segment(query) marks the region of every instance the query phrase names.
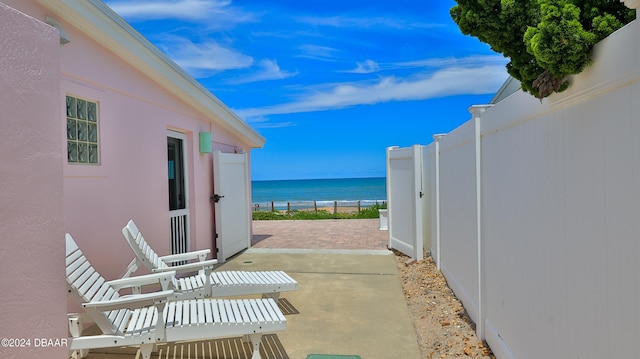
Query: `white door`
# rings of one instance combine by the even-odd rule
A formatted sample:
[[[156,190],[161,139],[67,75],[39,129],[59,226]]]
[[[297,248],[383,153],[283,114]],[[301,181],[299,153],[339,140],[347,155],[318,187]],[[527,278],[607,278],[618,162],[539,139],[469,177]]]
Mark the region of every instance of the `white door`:
[[[250,246],[250,234],[251,218],[247,153],[234,154],[215,151],[213,168],[214,176],[215,226],[217,234],[216,244],[218,251],[217,259],[222,262]]]
[[[389,247],[400,251],[409,256],[418,260],[423,258],[422,202],[424,195],[422,187],[422,146],[416,145],[406,148],[391,147],[387,149],[387,178],[388,224]]]

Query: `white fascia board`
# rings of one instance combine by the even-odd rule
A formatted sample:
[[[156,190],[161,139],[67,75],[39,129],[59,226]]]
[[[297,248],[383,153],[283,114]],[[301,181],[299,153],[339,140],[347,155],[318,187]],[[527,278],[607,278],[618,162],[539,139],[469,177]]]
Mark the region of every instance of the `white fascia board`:
[[[159,50],[100,0],[36,0],[43,6],[54,13],[58,18],[72,24],[118,56],[188,104],[208,116],[210,121],[219,125],[237,135],[252,148],[261,148],[267,140],[263,137],[215,96]]]
[[[495,94],[489,103],[490,104],[495,104],[499,102],[510,95],[521,89],[521,83],[510,75],[501,86]]]

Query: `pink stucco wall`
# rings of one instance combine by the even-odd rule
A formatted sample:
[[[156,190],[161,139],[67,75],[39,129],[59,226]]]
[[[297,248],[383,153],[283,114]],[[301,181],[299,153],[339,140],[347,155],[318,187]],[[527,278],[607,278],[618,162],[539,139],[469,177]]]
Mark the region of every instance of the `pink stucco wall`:
[[[134,219],[147,239],[161,255],[170,253],[170,244],[167,172],[167,130],[174,130],[186,134],[189,178],[188,183],[189,194],[191,249],[211,248],[214,244],[212,232],[212,212],[209,200],[212,186],[212,155],[199,153],[198,132],[213,132],[214,149],[230,152],[235,148],[251,150],[242,140],[223,129],[214,127],[205,116],[182,102],[169,92],[93,39],[87,37],[72,24],[61,22],[71,41],[61,50],[61,102],[67,93],[96,101],[99,107],[99,132],[101,162],[99,166],[75,165],[63,161],[64,187],[65,230],[71,233],[94,266],[108,279],[119,277],[134,255],[121,235],[121,229],[130,218]],[[34,1],[6,0],[10,4],[38,19],[52,14]],[[58,111],[60,116],[59,145],[66,149],[65,105],[61,104]]]
[[[68,358],[68,348],[63,345],[68,336],[66,320],[67,301],[64,274],[64,238],[62,149],[59,139],[62,123],[59,109],[62,105],[60,87],[60,49],[57,30],[0,3],[0,133],[2,137],[0,145],[0,235],[2,246],[0,253],[0,310],[2,321],[0,328],[0,352],[3,358]],[[57,346],[43,346],[43,339],[52,339]]]
[[[118,277],[134,255],[123,239],[120,231],[129,219],[133,218],[155,250],[162,254],[170,254],[170,237],[167,171],[167,131],[172,130],[185,134],[187,138],[186,144],[190,216],[191,249],[212,248],[212,220],[210,198],[212,183],[212,155],[199,153],[199,132],[213,132],[214,141],[242,147],[242,143],[224,131],[214,128],[198,114],[117,57],[101,48],[97,43],[71,28],[67,30],[74,40],[65,46],[62,56],[63,92],[97,100],[100,108],[101,166],[82,166],[65,164],[65,192],[66,228],[72,232],[86,252],[108,278]],[[216,145],[217,148],[228,151],[232,146]],[[119,255],[105,257],[106,253]]]

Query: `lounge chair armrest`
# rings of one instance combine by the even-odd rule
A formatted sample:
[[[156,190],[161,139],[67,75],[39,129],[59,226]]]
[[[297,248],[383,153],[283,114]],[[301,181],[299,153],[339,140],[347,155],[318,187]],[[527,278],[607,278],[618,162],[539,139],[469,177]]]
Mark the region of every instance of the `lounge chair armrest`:
[[[121,309],[125,308],[130,309],[140,308],[165,302],[174,294],[174,290],[165,290],[163,291],[123,296],[117,299],[83,303],[81,307],[89,309],[95,309],[101,311],[105,311]]]
[[[126,308],[131,309],[143,307],[165,302],[174,294],[174,290],[165,290],[163,291],[131,295],[124,296],[116,299],[99,301],[84,303],[82,304],[83,308],[93,308],[102,311],[106,311]]]
[[[195,260],[196,259],[200,261],[204,261],[211,252],[208,248],[203,250],[195,251],[183,253],[164,256],[159,257],[159,259],[168,264],[181,261]]]
[[[146,285],[157,284],[161,284],[164,282],[170,282],[176,274],[176,271],[171,270],[169,271],[165,271],[161,273],[154,273],[132,277],[128,277],[119,279],[112,280],[107,282],[106,283],[116,290],[119,290],[123,288],[127,288],[138,287]]]
[[[218,263],[217,259],[214,259],[201,262],[196,262],[180,265],[163,268],[157,268],[152,270],[152,272],[157,273],[169,271],[174,271],[178,273],[193,272],[201,270],[209,271],[213,270],[214,265]]]

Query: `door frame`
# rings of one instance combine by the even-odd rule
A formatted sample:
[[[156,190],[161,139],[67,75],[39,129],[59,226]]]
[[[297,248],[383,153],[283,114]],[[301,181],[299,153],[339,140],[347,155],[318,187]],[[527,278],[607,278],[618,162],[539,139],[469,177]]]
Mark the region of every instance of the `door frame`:
[[[166,133],[166,137],[181,140],[182,146],[182,157],[183,173],[185,208],[176,210],[169,210],[170,228],[170,235],[172,254],[176,254],[190,251],[191,247],[190,224],[191,217],[190,212],[189,183],[188,156],[187,149],[189,148],[187,134],[168,129]],[[185,231],[184,246],[174,245],[173,240],[176,231]],[[184,215],[184,225],[179,228],[174,228],[174,219],[179,217]],[[173,248],[175,247],[183,247],[181,248]]]

